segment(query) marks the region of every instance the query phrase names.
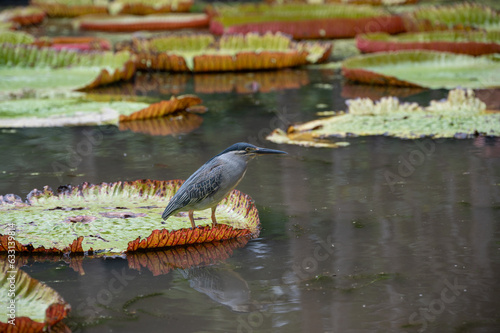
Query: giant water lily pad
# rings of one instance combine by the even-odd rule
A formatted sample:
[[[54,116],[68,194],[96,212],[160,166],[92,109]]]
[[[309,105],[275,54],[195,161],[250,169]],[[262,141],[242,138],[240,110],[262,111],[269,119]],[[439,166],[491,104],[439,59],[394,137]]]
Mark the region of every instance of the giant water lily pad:
[[[372,84],[407,86],[413,87],[444,88],[452,89],[459,86],[469,88],[488,88],[500,86],[500,61],[493,55],[488,55],[477,57],[441,52],[417,50],[415,51],[381,52],[374,54],[359,56],[347,59],[342,62],[342,72],[346,78],[354,81]]]
[[[87,14],[106,13],[108,10],[109,0],[30,0],[30,3],[34,6],[41,8],[48,16],[55,17],[74,17]]]
[[[209,20],[208,15],[201,13],[174,13],[170,14],[155,14],[143,16],[131,15],[120,15],[116,16],[104,15],[87,15],[79,18],[74,22],[77,27],[84,30],[109,31],[120,32],[147,30],[170,30],[188,28],[199,28],[208,26]]]
[[[436,31],[416,33],[407,33],[394,36],[384,33],[374,33],[359,35],[356,38],[357,46],[363,53],[405,50],[412,49],[419,49],[441,51],[465,54],[477,56],[480,55],[500,52],[500,30],[494,31]]]
[[[479,4],[469,3],[461,3],[457,4],[440,6],[432,6],[422,7],[414,11],[404,15],[404,23],[408,31],[449,30],[447,29],[464,30],[475,29],[496,30],[500,29],[500,14],[493,8]]]
[[[32,278],[26,273],[21,270],[12,269],[7,261],[0,260],[0,302],[4,308],[0,317],[0,331],[5,332],[43,332],[66,317],[71,308],[56,291],[35,279]],[[15,304],[14,320],[9,315],[9,311],[8,307],[11,303],[12,298],[8,294],[12,292],[15,296]],[[12,320],[15,325],[8,323]],[[13,285],[10,281],[14,281]]]
[[[120,122],[158,118],[184,110],[201,103],[201,99],[193,95],[188,95],[176,97],[172,96],[170,100],[161,101],[153,104],[138,101],[116,100],[111,96],[78,95],[73,97],[60,97],[40,99],[30,98],[0,101],[0,127],[40,127],[96,125],[102,125],[109,124],[116,125]],[[102,100],[96,100],[98,96]]]
[[[210,9],[216,17],[211,20],[210,25],[211,32],[216,34],[257,32],[262,33],[269,32],[283,32],[299,39],[334,38],[345,38],[354,37],[357,33],[383,31],[390,33],[396,33],[404,31],[402,19],[398,16],[392,15],[383,8],[361,5],[327,4],[297,4],[269,5],[261,4],[255,5],[245,4],[233,6],[217,6]]]
[[[109,9],[112,14],[116,12],[122,14],[143,15],[147,15],[157,13],[180,12],[189,12],[190,9],[194,1],[192,0],[114,0]]]
[[[215,228],[211,227],[210,210],[196,212],[195,221],[198,227],[191,230],[187,214],[172,216],[165,223],[161,218],[161,214],[170,199],[181,185],[182,181],[163,181],[141,180],[142,181],[107,183],[92,185],[85,183],[76,187],[62,187],[57,195],[46,187],[41,191],[34,190],[29,194],[27,203],[22,203],[12,195],[1,198],[0,209],[2,216],[1,226],[4,231],[9,223],[16,224],[16,252],[50,252],[54,253],[96,251],[106,251],[115,253],[173,246],[208,242],[239,237],[256,235],[259,230],[259,219],[257,210],[252,201],[247,195],[235,190],[222,200],[217,209],[217,219],[219,223]],[[0,251],[6,251],[5,236],[0,236]]]
[[[271,141],[291,143],[306,142],[335,137],[380,135],[414,139],[423,137],[444,138],[466,138],[480,135],[489,136],[500,136],[500,113],[487,111],[484,103],[475,98],[472,90],[457,89],[450,92],[446,101],[432,101],[428,107],[422,107],[415,103],[401,103],[394,97],[383,98],[378,103],[368,99],[349,100],[348,112],[331,117],[315,120],[302,124],[291,126],[286,133],[276,130],[267,138]]]
[[[0,21],[9,21],[14,22],[22,26],[25,25],[31,25],[41,23],[44,19],[46,15],[44,11],[39,8],[29,6],[31,7],[18,7],[6,9],[0,11]]]
[[[274,34],[268,33],[262,36],[254,33],[224,36],[217,40],[211,35],[207,34],[156,37],[147,39],[137,38],[133,39],[133,49],[138,58],[137,65],[138,69],[155,69],[173,71],[213,72],[218,71],[235,71],[261,69],[272,69],[296,66],[319,62],[326,60],[331,52],[331,43],[314,43],[294,42],[287,36],[278,33]]]
[[[66,91],[82,89],[88,89],[118,81],[130,79],[136,70],[130,54],[126,52],[114,53],[110,52],[96,53],[82,53],[63,50],[59,51],[47,48],[38,48],[33,46],[2,44],[0,48],[0,98],[13,94],[21,94],[25,92],[41,92]]]

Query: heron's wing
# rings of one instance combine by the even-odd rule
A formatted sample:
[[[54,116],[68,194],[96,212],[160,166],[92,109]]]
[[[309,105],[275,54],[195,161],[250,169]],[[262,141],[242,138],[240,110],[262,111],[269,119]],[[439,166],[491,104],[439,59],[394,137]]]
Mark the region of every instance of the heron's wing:
[[[218,191],[221,185],[223,168],[221,163],[211,163],[213,164],[203,166],[191,176],[186,181],[181,187],[168,204],[162,216],[163,220],[169,217],[174,211],[186,206],[198,203],[209,197]]]

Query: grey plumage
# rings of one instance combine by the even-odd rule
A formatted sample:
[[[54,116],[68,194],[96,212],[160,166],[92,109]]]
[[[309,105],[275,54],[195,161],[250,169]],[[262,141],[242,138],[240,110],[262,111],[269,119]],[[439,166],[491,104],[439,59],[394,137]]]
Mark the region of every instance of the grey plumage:
[[[208,161],[187,179],[172,198],[161,216],[165,221],[168,217],[181,211],[189,211],[189,215],[192,227],[195,227],[193,216],[193,211],[212,208],[212,225],[216,225],[215,211],[218,203],[230,192],[235,188],[245,175],[247,167],[247,163],[257,155],[268,154],[286,154],[286,152],[262,148],[246,143],[238,143],[229,147],[225,150]]]

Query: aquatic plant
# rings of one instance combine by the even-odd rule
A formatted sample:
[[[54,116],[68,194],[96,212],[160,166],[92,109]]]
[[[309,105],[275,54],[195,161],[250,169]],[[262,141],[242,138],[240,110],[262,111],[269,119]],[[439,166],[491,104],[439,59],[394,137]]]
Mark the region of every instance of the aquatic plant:
[[[75,27],[84,30],[123,32],[146,30],[171,30],[189,28],[200,28],[208,26],[209,22],[208,15],[201,13],[172,13],[170,14],[155,14],[143,16],[133,15],[119,15],[115,16],[107,15],[86,15],[75,19],[73,23]]]
[[[109,12],[112,14],[117,13],[121,14],[144,15],[159,13],[178,12],[188,12],[193,4],[194,0],[114,0],[109,7]]]
[[[22,26],[27,25],[32,25],[41,23],[44,19],[46,15],[44,11],[39,8],[31,6],[26,7],[17,7],[5,9],[0,12],[0,21],[14,22],[15,23]]]
[[[357,46],[361,51],[365,53],[416,49],[442,51],[472,55],[476,56],[480,55],[500,52],[500,31],[432,31],[430,32],[408,33],[391,36],[385,33],[374,33],[358,35],[356,38]]]
[[[161,214],[169,200],[182,184],[180,180],[163,181],[145,180],[128,182],[103,183],[96,185],[85,183],[75,187],[69,186],[60,187],[56,192],[45,186],[43,190],[34,190],[28,195],[26,203],[14,195],[0,196],[0,210],[3,216],[0,226],[5,227],[9,224],[16,224],[16,252],[38,253],[43,252],[53,253],[105,251],[109,253],[117,253],[215,241],[240,237],[252,237],[258,235],[260,223],[257,210],[250,197],[236,190],[232,191],[219,205],[217,212],[218,226],[211,228],[210,211],[202,211],[197,214],[197,228],[191,229],[188,215],[172,216],[165,224],[161,218]],[[0,236],[0,252],[7,250],[6,241],[7,235]]]
[[[342,72],[345,77],[353,81],[372,84],[406,86],[411,87],[445,88],[452,89],[457,87],[474,88],[481,89],[500,86],[500,64],[495,55],[487,55],[476,57],[466,55],[443,52],[419,50],[407,50],[409,51],[383,52],[353,57],[342,61]]]
[[[490,30],[496,30],[500,29],[500,14],[494,8],[479,4],[465,2],[451,5],[433,6],[423,6],[413,11],[403,15],[404,24],[407,31],[450,30],[448,29],[459,30],[481,29]]]
[[[46,331],[66,317],[71,308],[55,290],[33,278],[23,271],[18,269],[16,270],[12,268],[7,260],[0,260],[0,287],[2,291],[0,294],[0,301],[4,306],[4,310],[0,316],[0,331],[8,333],[11,332],[42,332]],[[14,303],[14,315],[9,317],[9,306]],[[10,294],[15,295],[15,298],[11,298]],[[0,247],[7,244],[1,243]],[[11,300],[16,301],[11,304]]]
[[[137,69],[152,69],[174,71],[212,72],[217,71],[236,71],[258,69],[272,69],[290,67],[325,61],[331,52],[331,43],[324,43],[318,42],[314,43],[294,42],[291,38],[279,33],[267,33],[263,36],[253,33],[245,34],[229,35],[216,39],[211,35],[207,34],[164,36],[149,38],[133,38],[133,50],[137,56]]]
[[[316,120],[301,124],[290,126],[286,133],[276,129],[267,139],[274,142],[294,143],[299,142],[313,142],[337,137],[382,135],[410,139],[416,139],[424,137],[443,138],[466,138],[480,135],[487,136],[500,136],[500,112],[487,112],[485,104],[476,98],[472,90],[455,89],[449,92],[448,98],[443,101],[432,101],[428,107],[423,107],[415,103],[401,103],[396,97],[386,97],[376,102],[366,98],[348,100],[348,109],[346,113],[340,113],[334,116]]]
[[[343,38],[354,37],[357,33],[382,31],[390,33],[396,33],[404,31],[402,19],[398,16],[393,15],[381,7],[376,7],[360,5],[330,4],[285,4],[281,5],[251,4],[241,4],[243,5],[209,7],[208,12],[215,17],[210,21],[210,31],[215,34],[240,33],[256,32],[260,33],[271,32],[282,32],[299,39],[336,38]]]
[[[46,96],[50,98],[28,98],[0,101],[0,127],[10,128],[21,127],[42,127],[96,125],[116,124],[120,123],[154,118],[162,118],[162,122],[166,125],[175,126],[178,122],[169,123],[173,119],[163,119],[164,116],[188,109],[201,103],[201,99],[194,95],[172,96],[170,100],[166,100],[155,103],[148,103],[137,101],[120,100],[113,96],[97,96],[76,94],[76,96]],[[140,125],[132,122],[119,128],[137,129]]]
[[[107,13],[108,10],[109,0],[30,0],[30,4],[41,9],[51,17],[74,17],[88,14]]]
[[[135,72],[135,66],[130,53],[125,51],[116,53],[109,52],[95,53],[84,53],[64,50],[60,51],[48,48],[39,48],[35,46],[23,45],[14,45],[6,43],[0,45],[0,97],[23,93],[27,91],[38,92],[83,90],[123,80],[129,80]]]

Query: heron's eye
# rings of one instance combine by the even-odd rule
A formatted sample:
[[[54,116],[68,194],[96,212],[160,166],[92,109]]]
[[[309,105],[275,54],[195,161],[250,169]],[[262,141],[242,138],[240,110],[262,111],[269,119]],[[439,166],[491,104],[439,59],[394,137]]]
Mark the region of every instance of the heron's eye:
[[[248,147],[244,149],[247,151],[245,152],[251,152],[254,150],[252,148]]]

